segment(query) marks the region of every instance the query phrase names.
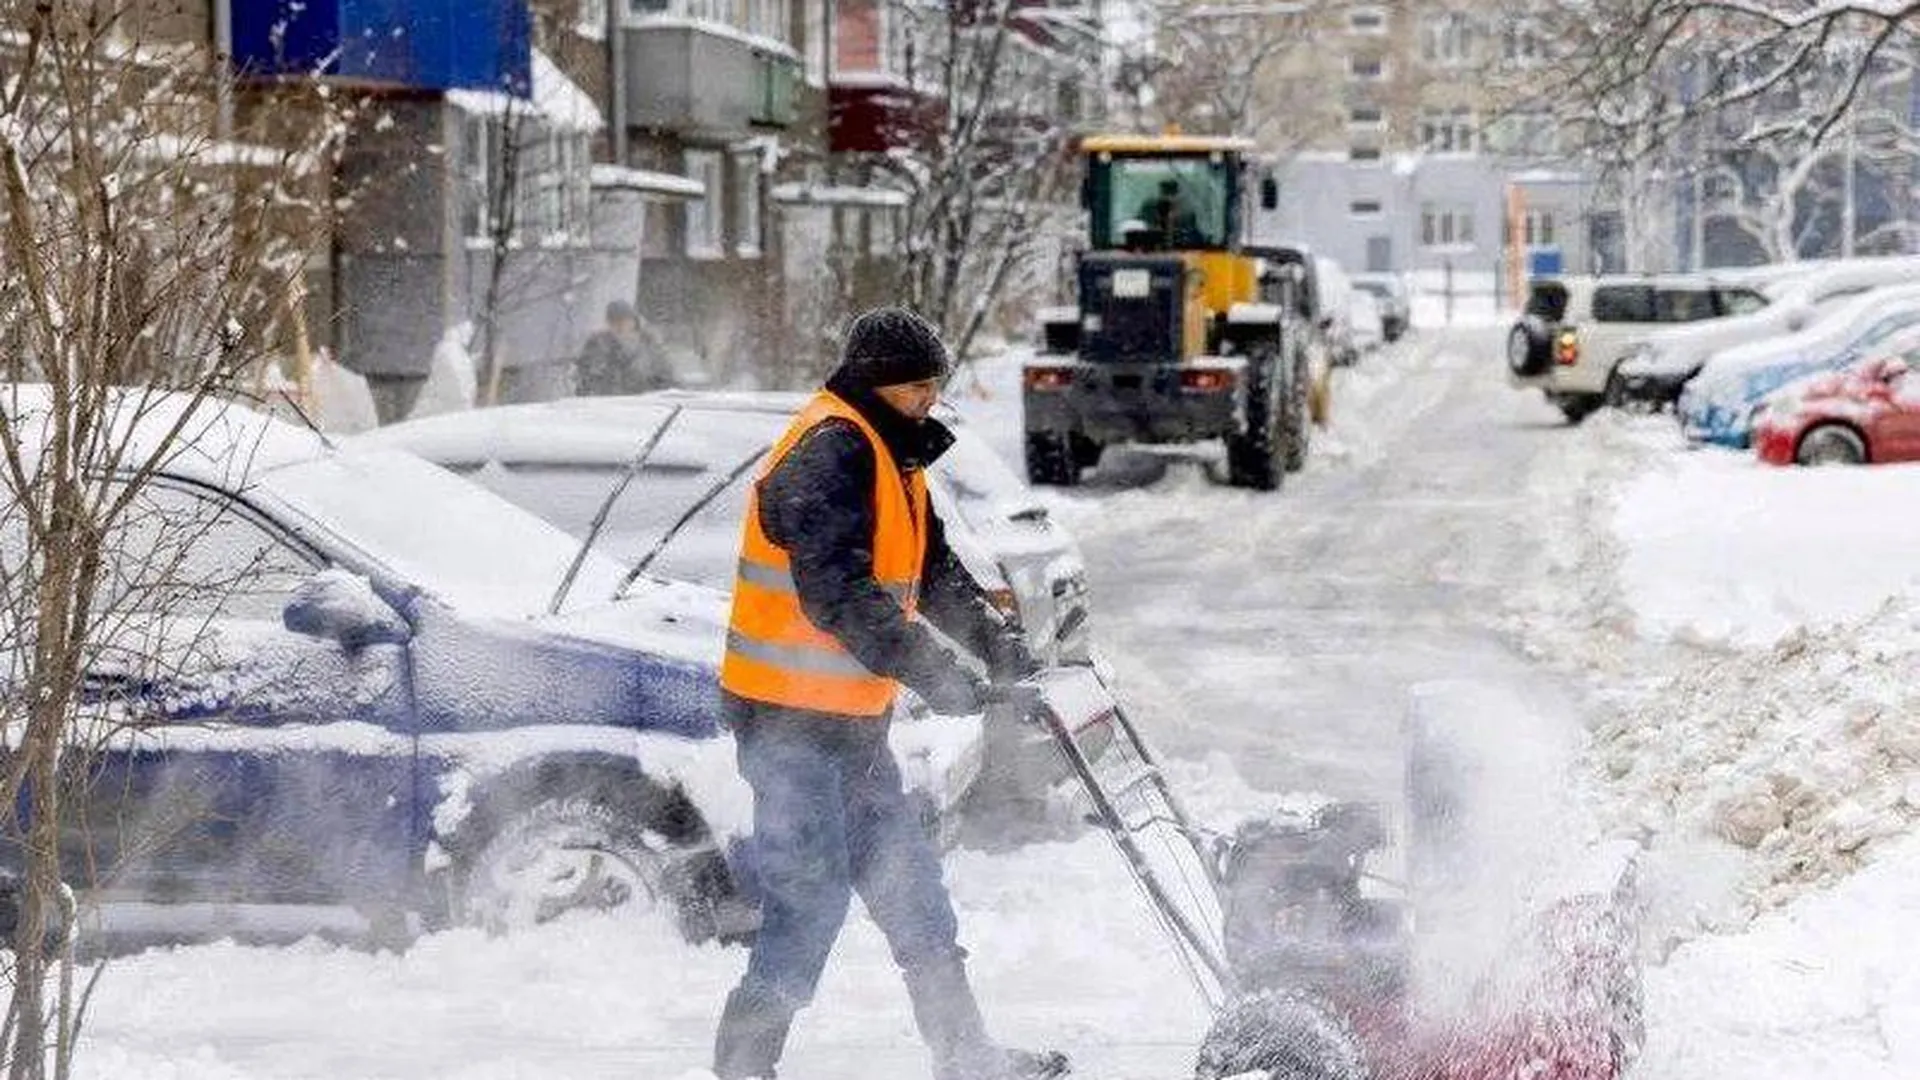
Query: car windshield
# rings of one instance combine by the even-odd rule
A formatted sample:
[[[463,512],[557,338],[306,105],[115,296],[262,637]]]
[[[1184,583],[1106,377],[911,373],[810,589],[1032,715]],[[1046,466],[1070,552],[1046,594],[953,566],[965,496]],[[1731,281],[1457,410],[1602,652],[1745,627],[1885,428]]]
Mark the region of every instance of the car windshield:
[[[367,449],[335,454],[266,473],[257,485],[322,531],[358,550],[402,578],[463,609],[507,617],[522,617],[543,613],[579,549],[578,543],[553,526],[439,467],[405,452]],[[592,553],[582,565],[572,592],[573,600],[603,600],[611,594],[621,574],[617,563]]]

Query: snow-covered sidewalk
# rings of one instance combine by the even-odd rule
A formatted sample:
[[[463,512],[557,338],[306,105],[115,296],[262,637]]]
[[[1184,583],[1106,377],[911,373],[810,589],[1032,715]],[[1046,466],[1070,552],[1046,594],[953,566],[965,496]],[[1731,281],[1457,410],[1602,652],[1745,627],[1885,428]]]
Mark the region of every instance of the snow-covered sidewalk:
[[[1557,496],[1577,522],[1561,554],[1568,579],[1542,591],[1522,625],[1537,634],[1537,649],[1585,672],[1602,702],[1589,753],[1615,827],[1649,839],[1650,944],[1661,961],[1648,969],[1648,1048],[1638,1076],[1905,1077],[1920,1073],[1920,984],[1904,957],[1920,915],[1920,598],[1913,552],[1920,549],[1920,468],[1775,470],[1743,454],[1685,448],[1668,419],[1603,416],[1568,434],[1564,457],[1547,475],[1592,486]]]

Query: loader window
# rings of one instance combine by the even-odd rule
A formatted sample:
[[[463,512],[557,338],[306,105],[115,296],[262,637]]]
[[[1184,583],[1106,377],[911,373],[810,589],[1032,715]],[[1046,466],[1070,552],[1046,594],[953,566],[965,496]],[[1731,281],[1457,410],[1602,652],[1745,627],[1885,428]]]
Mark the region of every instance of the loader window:
[[[1228,161],[1211,155],[1179,156],[1116,156],[1088,161],[1091,175],[1093,246],[1102,250],[1137,246],[1157,251],[1226,248],[1231,231],[1231,209],[1234,192]]]

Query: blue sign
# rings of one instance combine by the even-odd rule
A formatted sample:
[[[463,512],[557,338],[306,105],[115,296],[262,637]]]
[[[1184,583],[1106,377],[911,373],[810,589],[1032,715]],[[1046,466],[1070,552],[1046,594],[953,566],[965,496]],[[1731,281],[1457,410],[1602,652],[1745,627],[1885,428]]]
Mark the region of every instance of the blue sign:
[[[243,77],[326,77],[415,89],[438,90],[458,89],[499,91],[524,96],[530,93],[531,19],[526,0],[250,0],[233,6],[232,25],[235,70]]]

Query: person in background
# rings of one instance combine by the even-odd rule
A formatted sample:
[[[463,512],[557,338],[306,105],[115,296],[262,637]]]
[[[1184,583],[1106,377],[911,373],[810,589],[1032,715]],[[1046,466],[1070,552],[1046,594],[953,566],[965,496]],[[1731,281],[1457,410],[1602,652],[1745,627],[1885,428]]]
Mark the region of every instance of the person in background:
[[[942,523],[928,503],[925,471],[954,441],[951,432],[929,416],[949,367],[945,346],[930,323],[903,308],[881,308],[861,314],[850,327],[838,367],[771,450],[749,496],[721,676],[723,719],[735,736],[739,767],[754,795],[752,861],[760,887],[762,919],[743,978],[726,1000],[716,1035],[714,1073],[722,1080],[773,1077],[795,1015],[811,999],[854,894],[858,893],[902,972],[918,1030],[931,1052],[936,1080],[1045,1080],[1068,1071],[1064,1055],[1004,1049],[989,1038],[965,968],[956,919],[929,833],[906,794],[888,739],[890,715],[902,683],[944,717],[981,713],[990,684],[939,642],[929,624],[981,659],[996,682],[1017,681],[1038,667],[1015,627],[1004,621],[946,543]]]
[[[581,395],[606,395],[633,394],[673,387],[675,381],[659,339],[646,332],[635,308],[629,302],[617,300],[608,304],[605,314],[606,325],[586,342],[576,364],[575,391]]]

